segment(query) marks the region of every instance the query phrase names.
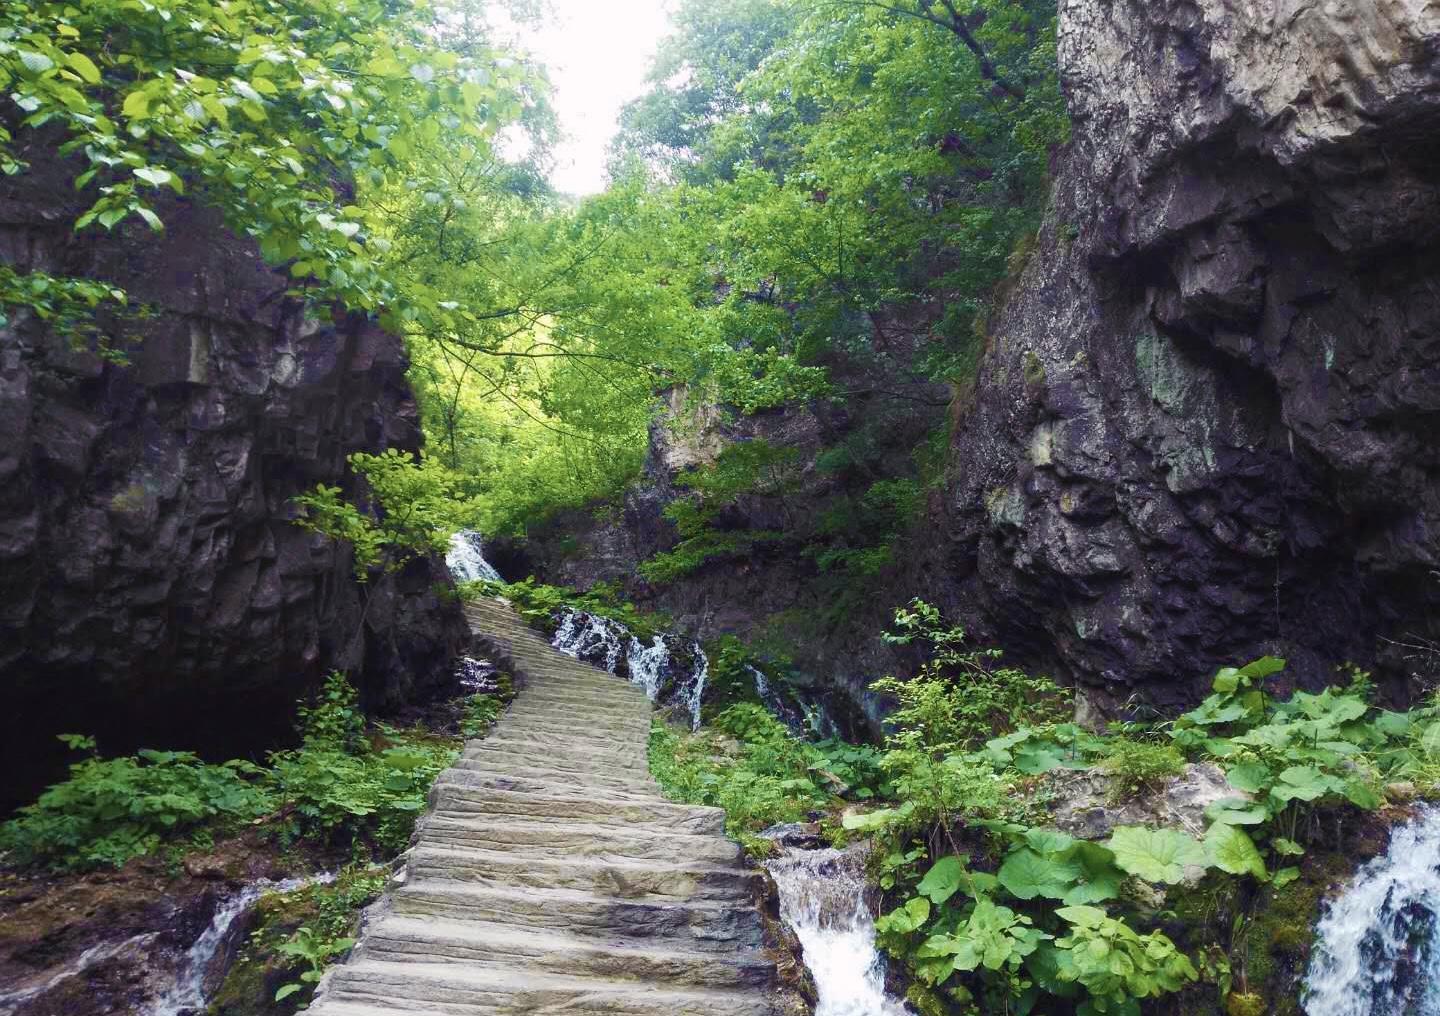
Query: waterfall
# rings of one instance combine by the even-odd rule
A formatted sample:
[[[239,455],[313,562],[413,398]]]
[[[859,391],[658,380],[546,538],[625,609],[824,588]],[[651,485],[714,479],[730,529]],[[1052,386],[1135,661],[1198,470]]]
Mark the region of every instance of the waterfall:
[[[819,997],[814,1016],[913,1016],[907,1006],[885,994],[885,965],[875,943],[874,925],[863,867],[863,854],[858,851],[788,849],[765,864],[779,889],[781,917],[800,939],[806,964],[814,979]]]
[[[1440,807],[1423,807],[1414,819],[1394,829],[1387,853],[1366,863],[1357,873],[1349,889],[1329,903],[1317,927],[1316,944],[1304,986],[1303,1006],[1308,1016],[1440,1016]]]
[[[645,647],[640,641],[632,636],[627,649],[627,658],[630,680],[644,687],[652,702],[657,700],[661,691],[670,661],[669,647],[662,636],[655,636],[650,647]]]
[[[626,643],[633,640],[628,629],[617,621],[582,611],[566,610],[552,640],[552,646],[561,652],[576,659],[591,663],[613,673],[618,673],[618,666],[626,654]]]
[[[763,672],[754,666],[746,664],[746,668],[752,675],[757,696],[769,711],[789,728],[796,736],[803,737],[808,733],[806,716],[798,710],[777,691]]]
[[[277,882],[265,879],[249,884],[237,893],[220,903],[208,927],[181,958],[174,983],[155,1003],[145,1010],[144,1016],[182,1016],[203,1011],[207,1004],[207,985],[215,957],[228,942],[234,925],[262,896],[273,893],[289,893],[312,884],[327,884],[335,879],[334,874],[324,874],[311,878],[293,878]]]
[[[484,543],[482,534],[472,530],[463,530],[452,535],[446,557],[446,564],[456,582],[483,580],[503,581],[502,576],[484,557]]]
[[[700,725],[702,700],[708,677],[708,657],[697,643],[694,647],[694,663],[686,693],[686,701],[692,721],[691,731],[698,730]]]
[[[622,623],[612,619],[582,611],[566,609],[550,642],[558,651],[616,674],[622,674],[643,687],[653,703],[671,695],[683,704],[690,717],[692,730],[699,728],[701,703],[708,678],[709,661],[701,645],[694,641],[684,644],[680,653],[671,645],[676,636],[655,636],[648,647]]]

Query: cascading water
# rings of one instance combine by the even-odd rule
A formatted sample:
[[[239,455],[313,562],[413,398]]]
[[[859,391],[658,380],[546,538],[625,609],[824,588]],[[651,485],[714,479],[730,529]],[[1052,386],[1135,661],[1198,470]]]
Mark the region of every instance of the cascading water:
[[[628,629],[617,621],[582,611],[566,610],[552,640],[554,648],[574,658],[600,666],[612,673],[618,673],[618,667],[625,654],[627,641],[634,641]]]
[[[1361,867],[1349,889],[1330,903],[1318,925],[1315,948],[1305,982],[1302,1004],[1308,1016],[1440,1016],[1440,807],[1424,807],[1414,819],[1394,829],[1388,851]]]
[[[207,1005],[206,988],[213,961],[219,951],[228,942],[234,924],[263,896],[272,893],[289,893],[313,884],[328,884],[336,877],[329,873],[310,878],[296,878],[279,881],[260,880],[247,886],[218,906],[210,924],[181,959],[174,984],[164,995],[145,1011],[145,1016],[182,1016],[203,1011]]]
[[[806,716],[782,696],[774,687],[767,676],[760,669],[747,664],[746,668],[752,675],[757,696],[770,712],[784,723],[797,736],[806,736],[808,732]]]
[[[657,701],[671,688],[676,699],[683,702],[690,716],[693,730],[699,727],[701,703],[708,677],[709,660],[698,642],[690,642],[680,654],[672,648],[671,637],[655,636],[648,647],[621,622],[582,611],[568,610],[563,613],[551,643],[560,652],[618,674],[624,673],[631,681],[644,687],[651,701]]]
[[[804,960],[815,981],[818,997],[815,1016],[913,1016],[903,1003],[885,994],[885,963],[878,951],[863,867],[863,855],[854,850],[806,850],[790,848],[765,864],[779,889],[781,917],[795,933],[803,948]]]
[[[485,558],[483,535],[472,530],[463,530],[452,535],[446,557],[446,565],[456,581],[474,581],[478,580],[503,581],[501,575]]]

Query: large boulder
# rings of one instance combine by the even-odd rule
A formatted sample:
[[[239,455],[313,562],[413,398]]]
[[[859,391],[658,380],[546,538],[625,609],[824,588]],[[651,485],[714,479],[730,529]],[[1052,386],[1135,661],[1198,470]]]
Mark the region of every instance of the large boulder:
[[[1057,162],[1055,202],[1019,286],[993,324],[974,408],[957,432],[950,569],[974,618],[1010,647],[1077,680],[1095,706],[1116,712],[1136,693],[1163,707],[1195,699],[1216,667],[1272,652],[1291,658],[1291,679],[1320,684],[1342,660],[1376,667],[1399,683],[1434,681],[1440,664],[1440,328],[1440,9],[1422,0],[1334,3],[1305,0],[1063,0],[1059,53],[1075,138]]]

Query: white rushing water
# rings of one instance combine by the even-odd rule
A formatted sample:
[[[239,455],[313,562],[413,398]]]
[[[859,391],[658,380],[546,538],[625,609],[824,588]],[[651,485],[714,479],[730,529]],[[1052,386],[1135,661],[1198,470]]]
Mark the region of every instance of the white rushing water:
[[[1393,831],[1388,852],[1361,867],[1348,890],[1329,903],[1317,927],[1316,944],[1304,986],[1303,1005],[1308,1016],[1440,1016],[1440,807],[1424,807],[1415,818]]]
[[[619,674],[623,671],[631,681],[642,686],[653,703],[668,693],[684,705],[691,719],[692,729],[699,729],[701,703],[708,678],[709,660],[698,642],[688,642],[680,654],[672,646],[673,637],[655,636],[648,647],[621,622],[582,611],[565,610],[551,643],[560,652]]]
[[[913,1016],[903,1003],[887,995],[884,988],[885,965],[875,943],[874,925],[863,868],[863,855],[856,851],[789,849],[766,864],[779,889],[781,917],[801,941],[805,962],[815,981],[819,999],[814,1016]]]
[[[485,558],[483,535],[472,530],[463,530],[452,535],[446,557],[446,564],[456,582],[483,580],[502,581],[500,574]]]
[[[329,873],[309,878],[297,878],[275,881],[263,879],[246,886],[218,906],[210,924],[185,954],[177,971],[175,984],[158,1000],[146,1010],[144,1016],[182,1016],[203,1011],[207,1005],[206,980],[216,954],[227,942],[234,924],[263,896],[272,893],[289,893],[312,884],[328,884],[336,877]]]

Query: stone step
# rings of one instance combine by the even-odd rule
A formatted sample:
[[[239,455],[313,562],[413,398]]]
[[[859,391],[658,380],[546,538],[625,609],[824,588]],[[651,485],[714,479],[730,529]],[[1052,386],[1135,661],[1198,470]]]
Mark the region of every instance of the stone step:
[[[758,955],[720,956],[712,953],[611,944],[555,932],[522,931],[508,925],[440,920],[420,920],[392,915],[367,930],[365,959],[382,961],[463,963],[474,968],[540,972],[544,974],[575,975],[619,981],[638,980],[659,985],[674,985],[710,988],[765,987],[775,975],[774,964]]]
[[[642,690],[640,696],[628,698],[587,695],[545,687],[525,689],[524,700],[526,705],[547,707],[553,710],[571,710],[570,715],[581,715],[594,714],[603,716],[648,717],[652,711],[652,707]]]
[[[486,738],[475,743],[474,750],[478,753],[486,748],[555,754],[594,759],[598,761],[632,766],[644,763],[645,741],[619,740],[602,735],[593,737],[550,734],[517,725],[506,725],[497,728]]]
[[[448,770],[441,774],[440,782],[454,782],[469,786],[487,786],[499,789],[524,789],[537,785],[641,798],[664,799],[661,791],[648,773],[604,774],[588,770],[566,771],[548,769],[541,772],[527,765],[511,765],[491,759],[461,758]]]
[[[518,971],[475,969],[452,964],[392,963],[364,960],[335,969],[329,999],[317,1009],[323,1016],[382,1016],[399,1012],[413,1016],[520,1016],[524,1014],[563,1014],[567,1016],[772,1016],[780,1012],[773,999],[763,992],[671,988],[626,981],[611,981]]]
[[[473,848],[449,850],[423,843],[411,852],[408,872],[414,880],[446,880],[497,887],[517,887],[574,889],[614,898],[637,899],[656,897],[738,903],[757,898],[765,886],[761,872],[736,866],[705,865],[685,860],[639,860],[575,856],[553,859]]]
[[[525,848],[535,856],[582,856],[607,858],[626,857],[638,860],[671,860],[681,858],[698,863],[724,865],[739,864],[742,854],[737,844],[722,837],[672,832],[662,827],[629,824],[569,823],[510,818],[504,820],[436,813],[424,817],[420,831],[426,842],[456,848],[474,847],[496,850]]]
[[[359,944],[347,960],[326,973],[308,1012],[313,1016],[602,1016],[776,1016],[798,1012],[798,1000],[779,992],[756,903],[765,889],[763,873],[746,867],[739,846],[722,835],[723,815],[718,809],[684,806],[665,799],[645,764],[653,710],[641,687],[556,652],[500,600],[467,605],[466,613],[478,637],[504,655],[516,679],[517,695],[488,737],[467,741],[462,756],[436,780],[403,873],[370,912]]]
[[[493,790],[437,783],[430,796],[431,807],[439,814],[470,814],[507,817],[518,816],[531,819],[572,823],[576,821],[642,825],[695,834],[724,835],[725,814],[722,809],[698,807],[659,802],[644,802],[599,796],[584,797],[564,794]]]
[[[512,772],[517,768],[538,773],[547,771],[594,772],[607,776],[637,778],[647,773],[648,769],[644,762],[627,759],[622,756],[599,757],[581,752],[557,750],[551,752],[540,746],[528,746],[511,742],[491,742],[487,740],[472,750],[467,750],[464,757],[469,760],[493,763],[500,767],[509,766]]]
[[[639,899],[613,897],[571,889],[542,889],[486,886],[449,880],[425,880],[405,884],[396,890],[392,899],[393,913],[402,917],[505,924],[522,930],[560,932],[589,939],[618,940],[709,952],[764,949],[763,927],[756,909],[727,902],[684,901],[680,902],[650,897]]]
[[[503,714],[502,725],[519,727],[539,733],[593,738],[603,736],[616,740],[623,739],[634,745],[645,746],[651,734],[652,722],[650,715],[604,717],[594,716],[576,716],[570,709],[548,709],[526,704],[525,708]]]

